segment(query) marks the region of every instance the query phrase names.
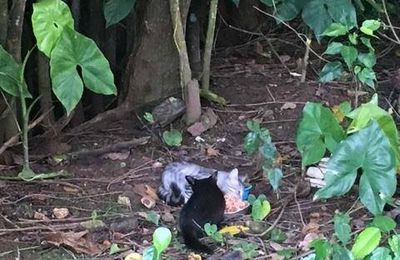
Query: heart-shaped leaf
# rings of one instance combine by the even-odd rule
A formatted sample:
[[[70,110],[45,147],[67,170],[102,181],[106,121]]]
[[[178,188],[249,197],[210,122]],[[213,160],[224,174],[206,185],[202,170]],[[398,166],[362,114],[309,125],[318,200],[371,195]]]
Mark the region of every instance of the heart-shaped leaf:
[[[296,145],[302,156],[302,167],[318,162],[324,155],[327,148],[332,152],[336,149],[336,145],[342,140],[344,139],[345,135],[343,130],[331,111],[327,108],[318,103],[307,102],[303,110],[303,116],[298,127],[296,137]]]
[[[13,96],[18,97],[20,96],[19,89],[19,84],[23,84],[23,98],[30,98],[32,97],[28,90],[25,80],[21,83],[22,66],[16,62],[14,58],[0,45],[0,90],[2,90]]]
[[[371,52],[367,53],[360,53],[358,56],[358,60],[364,65],[369,68],[372,68],[376,63],[376,57],[374,52]]]
[[[270,203],[266,200],[262,201],[258,199],[253,202],[251,215],[254,221],[260,221],[264,219],[270,212],[271,208]]]
[[[339,54],[343,45],[342,43],[338,42],[331,42],[328,46],[326,50],[323,54],[327,54],[332,55]]]
[[[390,247],[390,248],[394,254],[397,258],[400,257],[400,235],[398,234],[394,234],[388,239],[388,243]]]
[[[274,168],[269,171],[268,172],[268,179],[270,183],[273,188],[274,191],[276,191],[279,186],[281,180],[283,176],[282,170],[279,168]]]
[[[52,52],[50,62],[51,68],[50,73],[52,81],[54,93],[66,109],[68,114],[72,111],[80,100],[83,92],[83,83],[89,89],[96,93],[105,95],[116,94],[116,88],[114,84],[114,78],[107,60],[98,48],[94,41],[67,27],[66,26],[58,42]],[[82,71],[83,82],[79,74],[78,69]]]
[[[358,55],[358,52],[356,48],[352,46],[343,46],[341,49],[341,55],[343,58],[348,68],[351,69],[353,64],[357,59]]]
[[[60,0],[43,0],[33,4],[32,25],[34,34],[36,38],[38,47],[47,57],[50,57],[52,51],[65,27],[74,29],[74,22],[69,8],[67,4]]]
[[[362,259],[373,251],[379,244],[381,237],[381,233],[379,229],[374,227],[369,227],[364,230],[358,235],[354,244],[351,251],[356,259]]]
[[[343,67],[341,62],[337,61],[333,62],[330,62],[325,65],[319,74],[320,82],[328,82],[338,79],[342,76],[343,71]]]
[[[108,27],[119,22],[126,17],[130,13],[134,6],[136,2],[136,0],[105,0],[104,3],[104,14],[106,21],[106,27]]]
[[[164,131],[163,134],[163,139],[166,144],[170,146],[180,146],[182,141],[182,133],[175,129],[170,130],[172,131]]]
[[[391,253],[389,249],[384,247],[377,247],[372,253],[370,257],[370,260],[392,260],[392,257],[390,253]]]
[[[323,198],[328,198],[342,195],[349,191],[353,184],[356,178],[358,169],[362,167],[363,173],[360,179],[360,187],[359,194],[361,201],[370,212],[376,215],[381,213],[386,202],[394,193],[396,188],[396,166],[394,153],[388,140],[376,121],[372,121],[369,126],[350,136],[339,144],[328,163],[327,170],[325,177],[326,185],[315,193],[314,199]]]
[[[247,154],[251,155],[256,151],[257,151],[260,145],[260,141],[256,132],[250,132],[245,136],[244,141],[244,149]]]
[[[350,222],[350,218],[349,216],[345,214],[337,213],[334,217],[334,226],[335,234],[339,241],[345,246],[349,241],[351,237],[351,228],[349,224]]]
[[[375,31],[380,28],[381,23],[377,20],[365,20],[362,24],[362,25],[360,29],[363,33],[372,36],[374,36],[374,31]]]
[[[324,37],[325,36],[335,37],[345,35],[348,33],[348,30],[346,26],[339,23],[332,23],[323,33]]]
[[[373,219],[372,225],[378,228],[383,232],[388,232],[395,229],[397,224],[396,223],[393,219],[387,216],[383,216],[382,215],[378,216],[374,216],[376,217]]]

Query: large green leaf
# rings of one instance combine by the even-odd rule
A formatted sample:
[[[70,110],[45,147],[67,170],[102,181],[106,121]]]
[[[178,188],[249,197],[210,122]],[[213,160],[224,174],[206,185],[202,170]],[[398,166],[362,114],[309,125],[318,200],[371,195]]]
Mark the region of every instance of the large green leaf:
[[[381,212],[386,201],[390,197],[394,194],[396,187],[395,155],[388,140],[377,122],[372,121],[369,126],[350,136],[339,144],[328,163],[327,171],[325,175],[326,185],[315,193],[314,199],[325,198],[329,198],[342,195],[349,191],[353,184],[356,178],[358,169],[362,167],[363,173],[360,179],[359,195],[362,202],[370,212],[376,215]]]
[[[345,135],[343,130],[331,111],[327,108],[318,103],[307,102],[303,110],[303,117],[297,130],[296,141],[296,145],[302,156],[302,167],[318,162],[323,157],[327,148],[332,152],[336,149],[336,145],[342,140],[344,139]],[[329,144],[327,146],[327,140]]]
[[[376,63],[376,57],[374,52],[371,52],[367,53],[359,53],[358,56],[358,60],[364,65],[369,68],[372,68]]]
[[[356,61],[358,56],[358,52],[356,48],[352,46],[343,46],[341,49],[341,55],[343,58],[348,68],[351,69],[354,62],[355,61]]]
[[[375,85],[376,77],[375,73],[371,68],[365,67],[358,73],[357,74],[357,79],[361,81],[364,85],[365,84],[373,89],[375,89]]]
[[[123,19],[130,13],[134,6],[136,2],[136,0],[105,0],[104,3],[104,14],[106,21],[106,27],[108,27],[119,22]]]
[[[2,90],[13,96],[20,97],[19,89],[19,85],[21,80],[22,66],[16,62],[14,58],[0,45],[0,90]],[[23,85],[23,96],[26,98],[31,98],[31,95],[28,90],[28,89],[24,79],[22,83]]]
[[[334,55],[340,53],[341,49],[343,45],[342,43],[338,42],[331,42],[328,46],[326,50],[323,54],[327,54]]]
[[[319,80],[322,82],[327,82],[332,81],[341,77],[343,72],[343,68],[342,63],[338,61],[333,61],[335,62],[330,62],[325,65],[321,71],[319,76],[320,78]]]
[[[50,61],[51,67],[50,73],[53,85],[53,90],[55,94],[69,113],[73,110],[81,98],[83,90],[83,84],[89,89],[96,93],[108,95],[112,94],[116,94],[116,88],[114,84],[114,79],[108,62],[96,45],[94,41],[67,27],[66,27],[63,32],[58,43],[53,49]],[[83,83],[78,73],[78,68],[82,70]]]
[[[336,37],[346,35],[348,32],[348,30],[346,26],[341,24],[342,23],[332,23],[323,33],[324,36]]]
[[[373,251],[379,244],[381,237],[381,233],[379,229],[374,227],[369,227],[364,230],[358,235],[354,244],[351,251],[356,259],[362,259]]]
[[[347,130],[347,133],[353,133],[358,131],[364,128],[368,125],[371,120],[376,120],[383,131],[386,137],[388,138],[392,148],[396,156],[396,162],[399,167],[400,165],[400,145],[398,133],[396,125],[392,117],[389,113],[378,106],[374,100],[370,102],[362,105],[350,113],[348,116],[353,119]]]
[[[38,48],[49,58],[52,50],[56,44],[65,26],[73,29],[74,23],[69,7],[63,1],[59,0],[42,0],[37,3],[33,4],[33,8],[32,21],[33,31],[37,41]]]
[[[277,12],[276,16],[280,19],[284,21],[289,21],[295,18],[300,12],[303,7],[304,3],[304,0],[284,0],[278,5],[277,6]]]
[[[328,0],[310,0],[303,8],[302,16],[304,21],[314,32],[315,36],[319,39],[324,31],[330,26],[332,22],[343,24],[349,30],[357,25],[355,9],[350,0],[338,0],[334,1]]]

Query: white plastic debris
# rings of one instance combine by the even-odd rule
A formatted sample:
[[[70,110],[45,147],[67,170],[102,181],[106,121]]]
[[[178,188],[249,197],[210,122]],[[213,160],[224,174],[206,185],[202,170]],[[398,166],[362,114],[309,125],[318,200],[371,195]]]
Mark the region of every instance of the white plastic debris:
[[[311,187],[315,187],[320,188],[325,186],[326,184],[324,180],[324,177],[327,170],[327,165],[329,158],[322,158],[318,164],[318,166],[313,166],[308,168],[306,172],[306,180],[310,181],[310,183]]]

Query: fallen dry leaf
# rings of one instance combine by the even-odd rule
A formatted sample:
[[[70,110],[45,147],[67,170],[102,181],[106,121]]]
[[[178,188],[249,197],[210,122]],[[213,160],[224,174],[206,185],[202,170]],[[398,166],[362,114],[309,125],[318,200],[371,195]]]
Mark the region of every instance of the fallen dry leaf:
[[[248,227],[241,225],[234,225],[230,226],[227,226],[218,231],[222,234],[228,233],[232,235],[233,236],[239,234],[239,233],[248,231],[249,229]]]
[[[127,160],[125,159],[129,158],[130,152],[128,151],[129,152],[119,153],[108,153],[102,156],[102,158],[106,159],[115,160]]]
[[[311,222],[307,224],[303,227],[302,232],[302,234],[315,233],[317,233],[319,230],[320,225],[319,224],[314,222]]]
[[[69,212],[68,208],[54,208],[53,211],[54,216],[58,219],[62,219],[66,218],[69,214]]]
[[[197,254],[196,254],[192,252],[192,254],[191,252],[188,256],[188,260],[202,260],[202,259],[201,255]]]
[[[119,197],[118,195],[118,198],[117,203],[121,205],[126,206],[130,208],[131,208],[131,203],[129,197],[120,195]]]
[[[125,260],[142,260],[142,256],[138,253],[134,252],[135,253],[131,253],[127,255],[124,259]]]
[[[54,245],[58,247],[60,246],[64,246],[68,247],[72,249],[77,253],[83,253],[91,256],[101,254],[104,250],[108,249],[107,245],[98,244],[89,239],[87,235],[89,231],[85,231],[77,232],[57,232],[49,234],[44,239],[50,244]]]
[[[272,248],[277,252],[283,250],[284,248],[283,246],[275,242],[271,241],[269,243]]]
[[[313,240],[320,238],[322,238],[322,236],[315,233],[310,233],[306,235],[303,240],[299,242],[298,246],[302,251],[306,251],[310,250],[310,247]]]
[[[146,194],[150,197],[155,201],[159,200],[159,198],[155,189],[148,185],[145,185],[145,190]]]
[[[154,207],[156,203],[155,202],[150,196],[145,196],[141,198],[141,202],[146,208],[150,209]]]
[[[208,157],[213,157],[214,155],[214,157],[219,155],[219,151],[210,147],[208,148],[207,148],[206,152]]]
[[[40,220],[44,220],[46,221],[50,219],[43,213],[35,211],[34,214],[34,219]]]
[[[74,188],[67,186],[63,186],[63,190],[67,192],[74,193],[76,193],[80,191],[76,188]]]
[[[291,102],[287,102],[283,104],[281,108],[281,110],[294,109],[296,108],[296,104]]]

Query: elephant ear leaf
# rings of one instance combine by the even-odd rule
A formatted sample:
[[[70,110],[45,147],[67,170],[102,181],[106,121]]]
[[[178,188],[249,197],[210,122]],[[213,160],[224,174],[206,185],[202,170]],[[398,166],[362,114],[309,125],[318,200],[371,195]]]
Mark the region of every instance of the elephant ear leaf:
[[[51,67],[50,73],[52,81],[54,93],[69,113],[73,110],[81,98],[83,91],[83,86],[96,93],[105,95],[116,94],[117,90],[114,84],[114,78],[107,60],[96,45],[94,41],[69,28],[65,28],[56,46],[54,47],[50,61]],[[82,73],[82,79],[79,74],[78,67]]]
[[[395,155],[388,139],[377,122],[373,119],[368,126],[350,136],[339,144],[328,163],[327,171],[325,177],[326,185],[315,194],[314,199],[325,198],[329,198],[342,195],[349,191],[355,180],[357,175],[357,171],[360,167],[363,173],[360,179],[359,190],[359,196],[361,201],[368,210],[375,215],[380,214],[387,200],[394,194],[397,185],[396,172],[396,164]]]

